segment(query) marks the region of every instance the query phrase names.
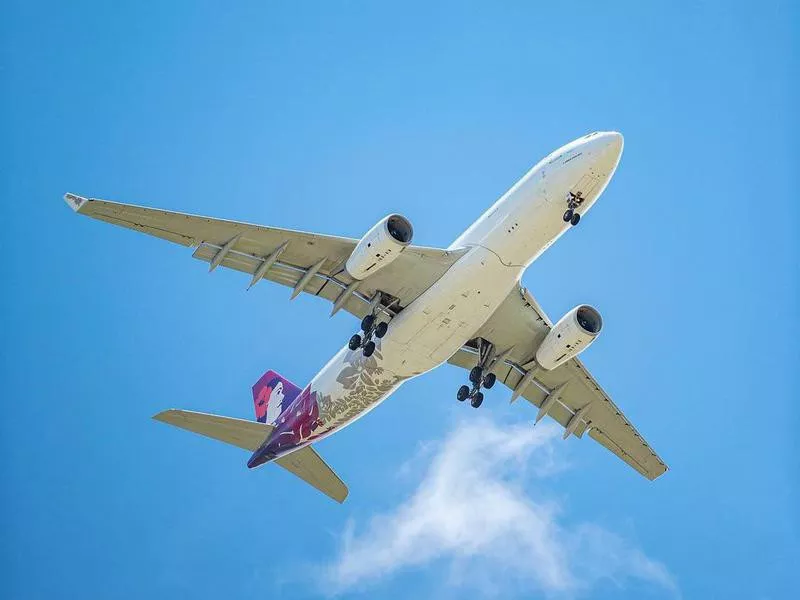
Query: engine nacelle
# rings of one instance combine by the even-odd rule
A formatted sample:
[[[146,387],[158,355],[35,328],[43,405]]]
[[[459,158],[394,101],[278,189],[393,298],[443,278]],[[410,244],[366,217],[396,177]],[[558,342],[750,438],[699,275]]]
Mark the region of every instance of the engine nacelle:
[[[552,370],[579,354],[591,344],[599,334],[602,328],[602,319],[598,311],[589,305],[580,305],[570,311],[555,324],[540,345],[535,355],[536,361],[541,367],[547,370]]]
[[[413,228],[410,222],[400,214],[393,214],[384,218],[368,231],[359,242],[346,262],[345,269],[350,276],[357,280],[362,280],[394,261],[411,242],[413,235]]]

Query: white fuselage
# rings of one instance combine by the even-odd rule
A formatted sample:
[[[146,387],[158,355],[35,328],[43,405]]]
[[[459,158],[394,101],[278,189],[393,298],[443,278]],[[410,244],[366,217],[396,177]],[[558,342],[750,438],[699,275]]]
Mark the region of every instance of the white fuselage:
[[[617,166],[622,150],[622,136],[613,132],[601,132],[580,138],[555,151],[530,170],[451,245],[449,249],[470,248],[440,279],[392,320],[386,335],[380,340],[373,356],[365,358],[360,349],[352,351],[345,345],[311,381],[310,388],[318,399],[320,428],[306,442],[315,441],[347,425],[376,406],[407,380],[430,370],[447,360],[472,338],[508,295],[529,265],[572,226],[563,219],[570,193],[580,195],[582,202],[575,212],[584,215],[601,194]]]

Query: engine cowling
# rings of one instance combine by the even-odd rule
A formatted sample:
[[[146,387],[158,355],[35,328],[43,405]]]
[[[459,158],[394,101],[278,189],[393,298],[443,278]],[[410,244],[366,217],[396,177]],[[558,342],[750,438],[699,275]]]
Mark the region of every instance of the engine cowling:
[[[350,276],[357,280],[361,280],[383,268],[395,260],[405,248],[410,244],[413,237],[413,228],[410,222],[400,214],[392,214],[381,220],[367,232],[359,242],[346,262],[345,269]]]
[[[600,313],[590,305],[580,305],[571,310],[554,325],[537,350],[535,357],[538,364],[546,370],[552,370],[584,351],[597,337],[600,333],[602,328],[602,319]]]

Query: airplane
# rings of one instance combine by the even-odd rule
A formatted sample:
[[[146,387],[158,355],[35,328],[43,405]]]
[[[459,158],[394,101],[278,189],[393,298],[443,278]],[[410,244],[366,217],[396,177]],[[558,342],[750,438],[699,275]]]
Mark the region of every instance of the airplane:
[[[405,382],[447,362],[468,370],[468,382],[457,389],[456,399],[480,408],[486,391],[499,381],[512,390],[511,403],[522,397],[537,408],[535,423],[547,416],[564,426],[563,438],[587,436],[609,450],[650,481],[660,477],[668,468],[604,391],[578,357],[601,333],[603,322],[599,311],[586,304],[575,307],[554,323],[520,281],[526,268],[558,239],[578,224],[607,186],[620,161],[624,139],[618,132],[595,132],[566,144],[540,161],[446,249],[412,245],[413,224],[401,214],[391,214],[377,222],[360,240],[204,217],[66,194],[65,201],[80,214],[194,248],[193,257],[209,264],[209,272],[220,266],[251,274],[249,289],[266,279],[292,288],[291,300],[304,292],[332,301],[331,316],[343,309],[361,320],[360,328],[303,389],[270,369],[252,387],[256,421],[175,409],[160,412],[152,418],[250,451],[247,467],[254,468],[273,461],[341,504],[348,495],[348,487],[317,453],[313,444],[346,427],[388,398]]]

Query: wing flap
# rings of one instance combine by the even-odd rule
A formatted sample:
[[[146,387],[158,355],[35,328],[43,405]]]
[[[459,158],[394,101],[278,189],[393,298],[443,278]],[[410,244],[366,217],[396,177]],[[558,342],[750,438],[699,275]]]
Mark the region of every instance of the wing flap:
[[[513,390],[522,378],[521,368],[509,358],[506,364],[496,370],[497,380],[501,382],[507,387]],[[565,399],[566,393],[552,406],[546,414],[565,427],[568,425],[570,420],[577,411],[572,409]],[[557,388],[559,384],[554,384],[550,387],[546,386],[539,387],[532,383],[521,396],[537,408],[541,407],[547,396],[547,391]],[[477,365],[477,355],[467,348],[463,348],[449,359],[449,363],[468,370]],[[585,421],[574,432],[577,437],[581,437],[586,429]],[[537,379],[537,383],[543,383]]]

